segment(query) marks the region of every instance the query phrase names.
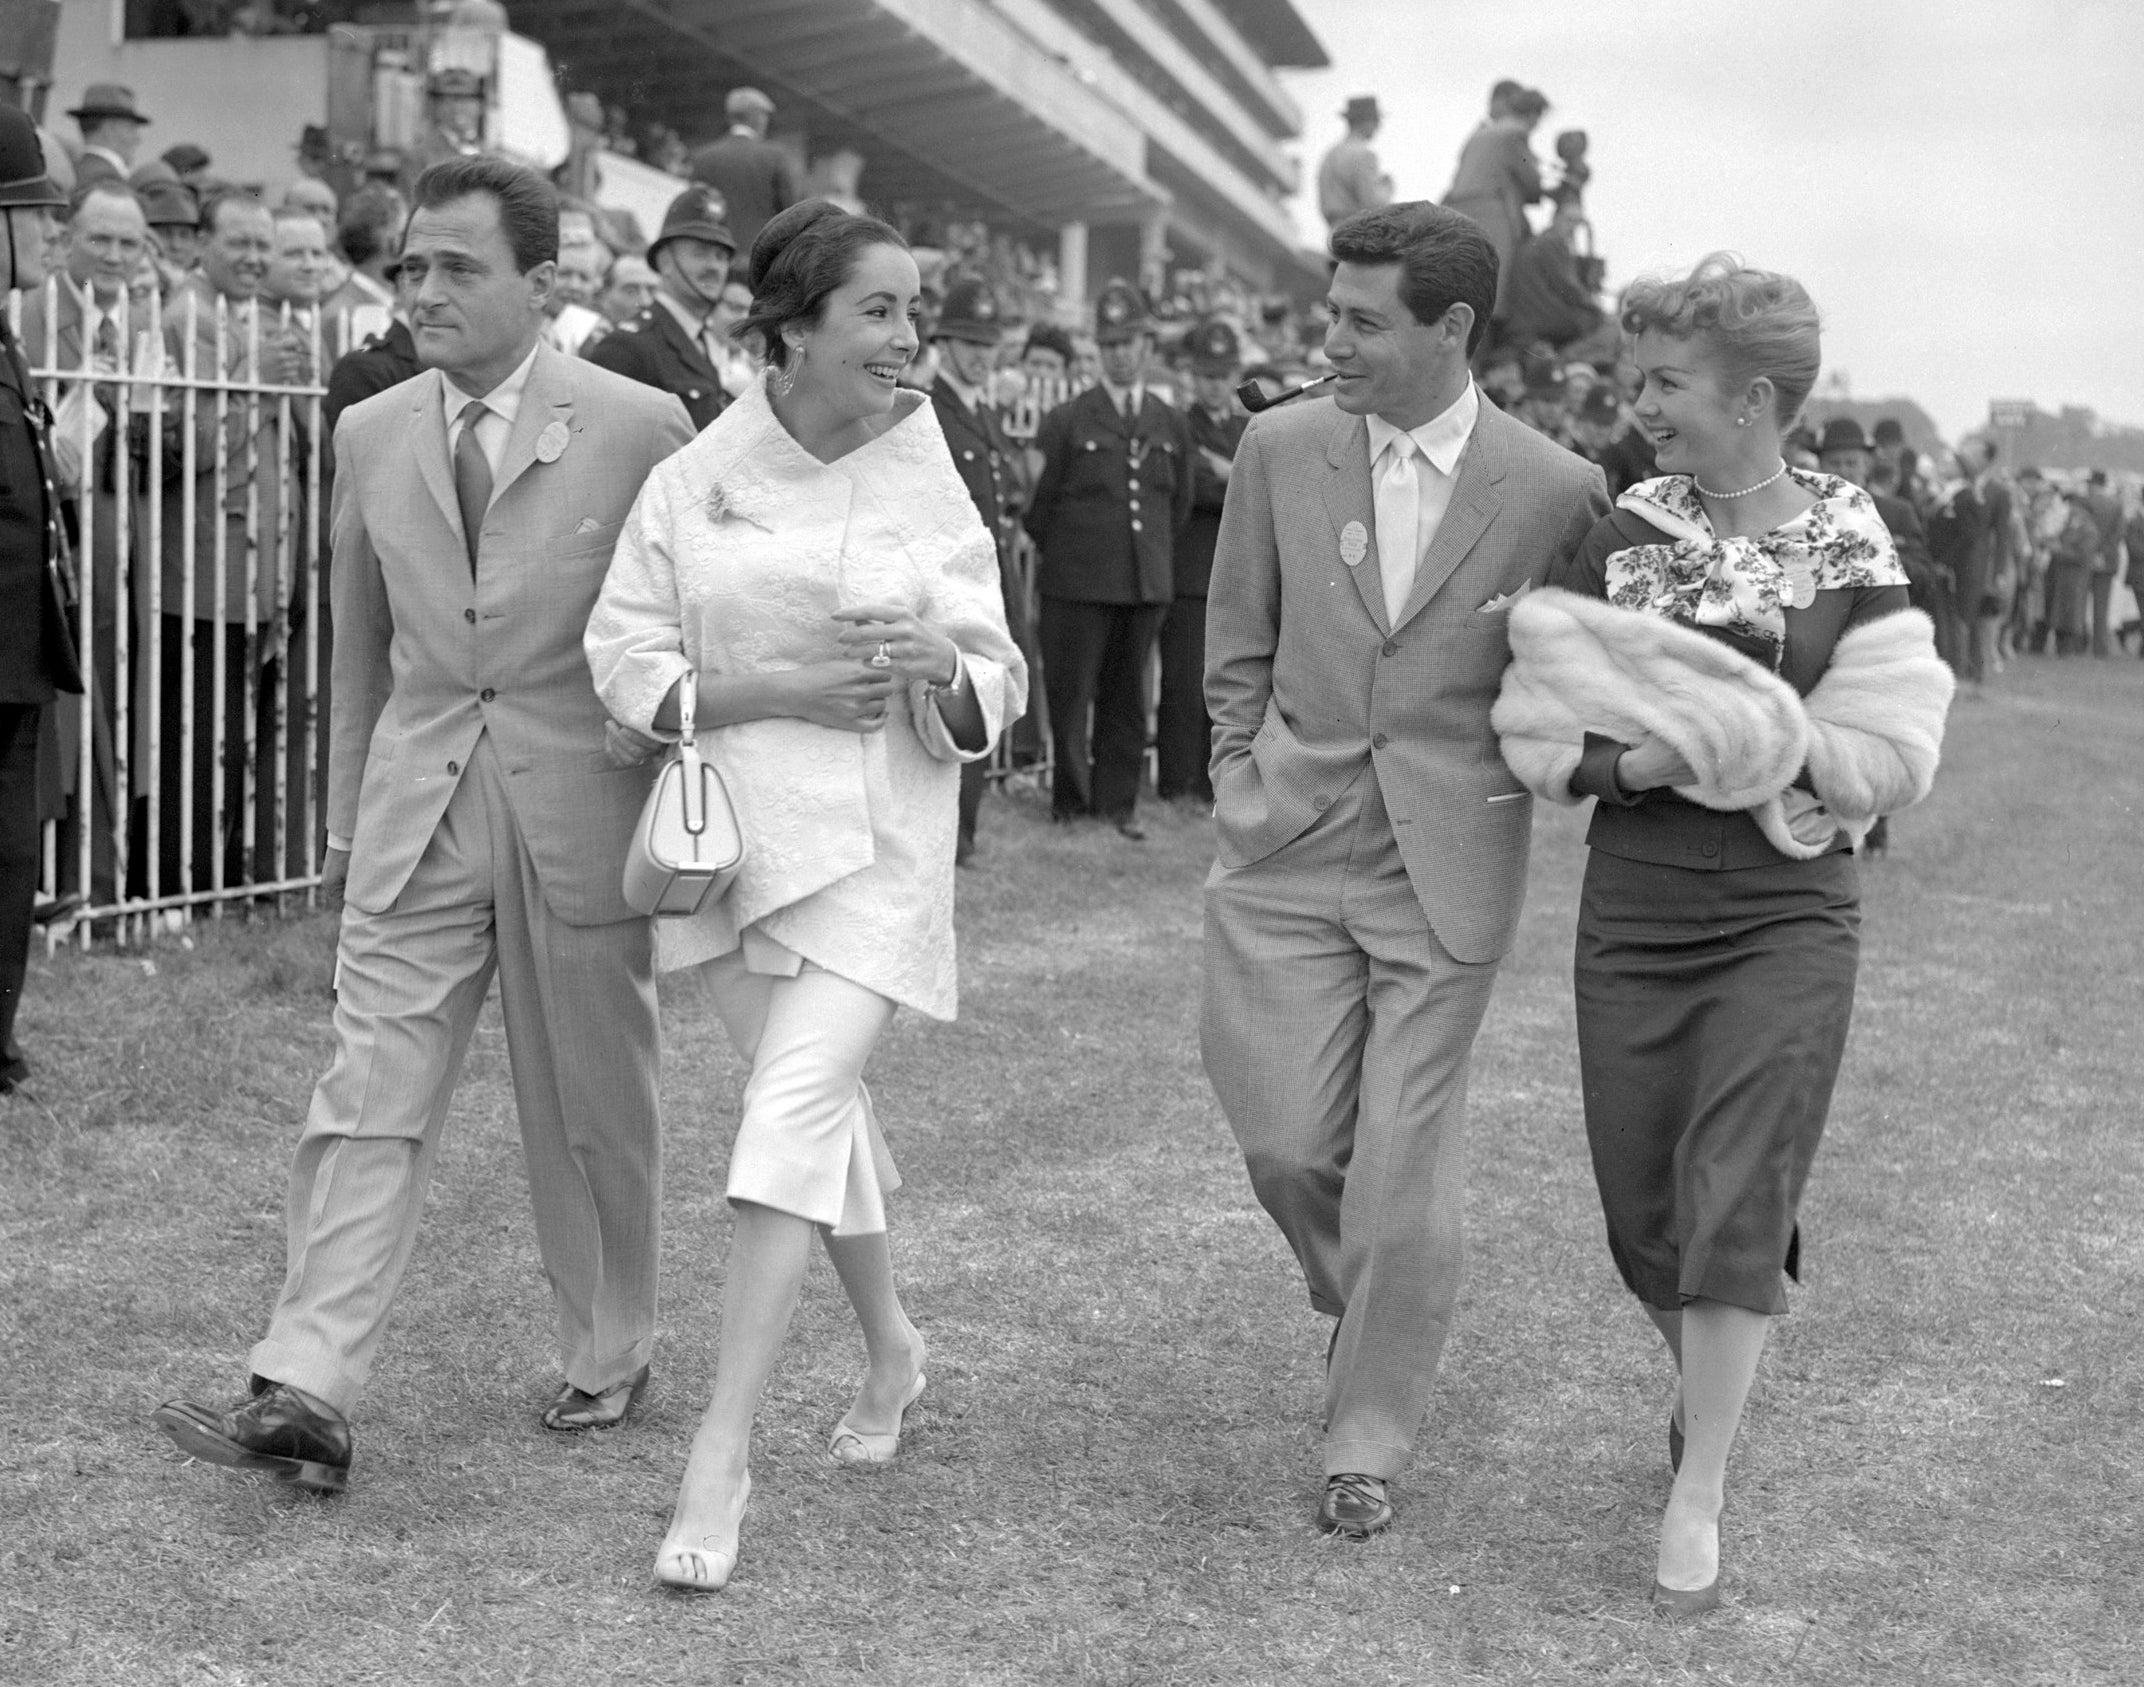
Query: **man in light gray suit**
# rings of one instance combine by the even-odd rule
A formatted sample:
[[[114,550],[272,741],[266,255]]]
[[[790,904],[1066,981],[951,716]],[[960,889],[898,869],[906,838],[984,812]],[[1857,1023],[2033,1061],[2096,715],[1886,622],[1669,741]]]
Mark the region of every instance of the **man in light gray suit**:
[[[1362,1539],[1392,1522],[1386,1482],[1404,1468],[1423,1420],[1462,1273],[1463,1107],[1470,1049],[1518,915],[1526,879],[1531,800],[1500,759],[1488,716],[1509,657],[1505,614],[1516,595],[1544,582],[1609,506],[1600,471],[1487,404],[1468,373],[1497,291],[1496,252],[1471,219],[1419,201],[1358,213],[1335,227],[1327,353],[1338,375],[1333,394],[1255,417],[1237,453],[1208,598],[1207,669],[1218,860],[1207,884],[1202,1041],[1205,1066],[1244,1153],[1254,1189],[1298,1256],[1314,1308],[1336,1320],[1328,1361],[1321,1528]]]
[[[326,883],[346,893],[337,963],[337,1058],[316,1089],[290,1177],[287,1279],[265,1339],[252,1350],[250,1395],[226,1411],[174,1400],[154,1418],[188,1454],[328,1493],[345,1487],[352,1453],[347,1417],[362,1389],[416,1234],[428,1177],[466,1048],[493,977],[497,975],[541,1256],[555,1301],[565,1381],[542,1421],[564,1431],[619,1423],[645,1385],[653,1336],[659,1203],[656,1009],[649,924],[622,901],[622,860],[653,770],[612,766],[581,638],[620,527],[648,471],[693,437],[677,398],[551,351],[540,339],[558,248],[557,195],[536,173],[492,157],[436,164],[417,180],[402,264],[418,272],[412,327],[425,372],[346,411],[337,427],[333,550],[336,633]]]

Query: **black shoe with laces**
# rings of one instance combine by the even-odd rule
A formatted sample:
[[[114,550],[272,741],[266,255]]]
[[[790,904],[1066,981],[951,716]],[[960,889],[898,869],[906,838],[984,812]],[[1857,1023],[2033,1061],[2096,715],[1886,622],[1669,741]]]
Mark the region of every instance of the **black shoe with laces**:
[[[330,1406],[286,1384],[254,1376],[249,1396],[222,1412],[183,1400],[168,1401],[152,1414],[152,1421],[192,1458],[238,1470],[255,1472],[316,1493],[335,1494],[345,1489],[352,1460],[352,1439],[346,1419]]]
[[[1362,1540],[1390,1526],[1395,1517],[1383,1478],[1350,1472],[1329,1475],[1316,1513],[1317,1526],[1325,1532]]]

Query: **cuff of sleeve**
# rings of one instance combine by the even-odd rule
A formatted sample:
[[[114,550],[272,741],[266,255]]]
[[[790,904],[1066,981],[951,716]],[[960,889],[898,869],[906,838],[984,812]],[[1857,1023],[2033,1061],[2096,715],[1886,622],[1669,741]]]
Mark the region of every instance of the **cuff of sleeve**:
[[[1570,786],[1575,797],[1591,796],[1615,806],[1630,807],[1638,803],[1644,793],[1627,793],[1616,779],[1616,763],[1628,748],[1625,744],[1599,734],[1587,733],[1578,765],[1571,775]]]
[[[350,840],[329,831],[326,837],[326,847],[330,850],[337,851],[348,854],[352,848]]]

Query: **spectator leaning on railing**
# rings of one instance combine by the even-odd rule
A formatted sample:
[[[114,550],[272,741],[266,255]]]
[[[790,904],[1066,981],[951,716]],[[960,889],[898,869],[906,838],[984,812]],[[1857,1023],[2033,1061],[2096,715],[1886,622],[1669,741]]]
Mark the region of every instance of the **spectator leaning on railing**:
[[[146,331],[148,317],[131,309],[128,283],[149,249],[150,233],[138,196],[122,181],[109,175],[74,190],[63,240],[67,264],[58,281],[24,295],[21,342],[33,364],[62,373],[51,445],[55,482],[69,500],[63,515],[78,553],[89,557],[88,601],[96,691],[96,795],[88,810],[94,829],[91,894],[102,903],[115,889],[113,852],[114,750],[109,733],[117,717],[119,590],[122,578],[136,595],[130,640],[140,653],[146,607],[136,566],[146,541],[133,480],[117,469],[129,408],[127,392],[112,381],[65,380],[66,372],[88,370],[115,377],[130,364],[129,339]],[[120,565],[119,509],[122,485],[127,486],[127,565]],[[135,750],[145,752],[146,737],[138,734]],[[137,654],[136,671],[146,672],[145,659]]]
[[[314,378],[310,350],[264,299],[275,249],[274,221],[260,201],[229,189],[211,196],[202,213],[201,269],[176,288],[165,309],[165,365],[178,375],[228,387],[196,394],[192,432],[192,508],[189,522],[183,445],[173,437],[163,453],[161,735],[161,875],[166,891],[180,887],[181,640],[192,642],[192,889],[209,888],[214,839],[221,841],[226,885],[243,879],[247,856],[241,821],[250,773],[241,747],[248,710],[258,698],[257,730],[272,744],[271,690],[285,638],[286,561],[299,553],[306,444],[299,405],[290,405],[288,439],[277,396],[239,390],[257,384],[291,387]],[[167,407],[167,431],[184,427],[184,414]],[[225,458],[219,486],[218,431]],[[266,769],[266,743],[255,762]]]

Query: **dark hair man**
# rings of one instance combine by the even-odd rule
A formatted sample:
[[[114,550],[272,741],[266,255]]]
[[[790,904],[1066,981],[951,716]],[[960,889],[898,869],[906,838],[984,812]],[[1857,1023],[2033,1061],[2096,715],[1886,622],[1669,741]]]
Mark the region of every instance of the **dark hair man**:
[[[1218,870],[1207,886],[1202,1044],[1206,1069],[1244,1153],[1253,1188],[1300,1260],[1313,1306],[1331,1318],[1320,1528],[1361,1537],[1391,1523],[1387,1483],[1406,1466],[1426,1411],[1459,1284],[1462,1256],[1462,1142],[1466,1064],[1524,894],[1532,803],[1501,761],[1489,714],[1509,658],[1505,616],[1516,595],[1546,582],[1609,507],[1600,471],[1482,401],[1468,373],[1497,289],[1496,253],[1471,219],[1416,201],[1360,214],[1333,230],[1325,351],[1338,378],[1330,396],[1294,401],[1252,418],[1236,457],[1207,599],[1207,699],[1215,724],[1212,776]]]
[[[650,775],[606,764],[604,716],[580,644],[617,532],[649,470],[692,437],[677,401],[552,350],[540,337],[557,249],[556,193],[539,174],[498,158],[474,157],[436,165],[418,179],[402,265],[413,276],[415,341],[427,371],[346,411],[336,430],[336,665],[326,887],[347,897],[338,951],[337,1056],[316,1091],[293,1165],[288,1275],[265,1338],[252,1350],[250,1393],[225,1411],[173,1400],[154,1419],[190,1455],[326,1493],[345,1487],[352,1458],[349,1424],[417,1232],[429,1170],[465,1051],[493,976],[499,984],[540,1250],[552,1287],[566,1380],[542,1421],[560,1431],[621,1423],[649,1376],[657,1254],[658,1136],[651,928],[623,902],[619,869]]]

